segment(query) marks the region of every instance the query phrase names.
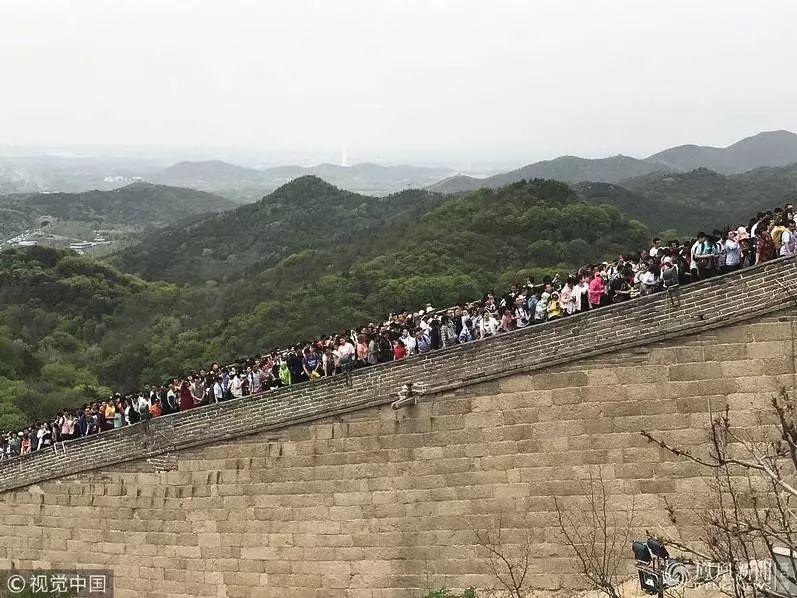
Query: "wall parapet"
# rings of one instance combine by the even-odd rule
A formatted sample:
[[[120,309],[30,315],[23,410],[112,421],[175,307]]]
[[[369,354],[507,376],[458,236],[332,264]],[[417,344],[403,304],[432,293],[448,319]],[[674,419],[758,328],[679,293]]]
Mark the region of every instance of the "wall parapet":
[[[158,418],[144,424],[125,427],[65,443],[15,459],[0,462],[0,493],[55,478],[210,443],[236,438],[391,402],[404,383],[423,383],[433,391],[462,387],[517,373],[535,371],[566,362],[717,328],[790,308],[797,303],[797,260],[785,257],[763,265],[703,281],[683,288],[677,294],[659,293],[612,306],[455,347],[361,370],[352,374],[352,387],[347,387],[345,377],[337,376]]]

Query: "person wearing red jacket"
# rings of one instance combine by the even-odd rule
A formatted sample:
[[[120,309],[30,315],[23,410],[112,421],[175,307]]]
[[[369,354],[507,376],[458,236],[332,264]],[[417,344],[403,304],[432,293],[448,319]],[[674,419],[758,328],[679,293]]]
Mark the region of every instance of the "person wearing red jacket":
[[[590,306],[596,308],[604,304],[605,290],[605,283],[603,279],[602,273],[599,268],[594,274],[593,278],[589,285],[589,290],[588,295]]]
[[[402,341],[398,340],[394,342],[394,351],[393,349],[394,356],[394,360],[400,360],[406,357],[407,351]]]

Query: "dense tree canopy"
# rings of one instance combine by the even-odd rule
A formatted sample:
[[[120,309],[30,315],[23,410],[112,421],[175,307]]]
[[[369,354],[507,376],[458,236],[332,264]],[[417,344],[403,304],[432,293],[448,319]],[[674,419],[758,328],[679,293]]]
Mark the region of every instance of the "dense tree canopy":
[[[35,225],[39,216],[50,216],[62,222],[81,223],[98,228],[121,228],[125,230],[139,229],[144,230],[172,224],[200,214],[215,212],[235,207],[235,203],[220,196],[198,190],[145,183],[135,183],[118,189],[103,191],[97,190],[78,193],[35,193],[0,195],[0,241]]]
[[[683,234],[694,234],[701,229],[711,230],[744,221],[759,211],[772,209],[776,205],[797,201],[797,163],[790,166],[771,168],[761,168],[737,175],[723,175],[703,168],[683,173],[655,173],[623,181],[618,185],[603,183],[583,183],[576,186],[577,191],[590,202],[611,204],[646,223],[656,233],[672,228]]]

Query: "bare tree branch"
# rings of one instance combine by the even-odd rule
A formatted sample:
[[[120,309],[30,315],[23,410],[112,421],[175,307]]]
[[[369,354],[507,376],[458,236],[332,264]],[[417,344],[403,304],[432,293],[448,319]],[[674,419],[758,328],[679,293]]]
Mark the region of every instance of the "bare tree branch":
[[[530,564],[531,538],[528,526],[524,524],[524,529],[518,531],[524,535],[521,543],[513,545],[504,542],[504,529],[502,514],[498,513],[495,524],[484,530],[473,529],[478,544],[486,551],[491,572],[498,581],[510,594],[514,598],[522,598],[526,588],[525,583]]]
[[[629,543],[635,507],[634,501],[623,522],[620,522],[620,514],[610,510],[608,493],[601,469],[597,467],[597,473],[590,472],[588,480],[582,485],[587,502],[588,512],[585,517],[583,510],[575,507],[568,509],[559,497],[553,497],[557,515],[558,526],[564,542],[572,550],[574,567],[577,571],[588,583],[591,588],[610,598],[620,598],[621,594],[619,587],[622,580],[622,563]]]
[[[794,417],[797,411],[793,398],[783,390],[770,401],[772,418],[759,417],[760,439],[753,438],[751,433],[735,427],[728,406],[716,418],[709,407],[709,448],[706,455],[675,447],[661,438],[643,430],[642,436],[677,457],[686,459],[708,469],[712,474],[708,482],[710,507],[697,513],[703,532],[699,547],[690,543],[667,538],[667,542],[678,549],[704,559],[725,564],[730,567],[729,587],[722,591],[735,598],[764,596],[746,564],[766,557],[774,563],[780,580],[797,585],[797,532],[793,504],[797,497],[797,424]],[[790,555],[784,565],[782,552],[775,549],[786,549]],[[677,526],[675,514],[670,513],[671,522]],[[777,596],[771,588],[766,595]]]

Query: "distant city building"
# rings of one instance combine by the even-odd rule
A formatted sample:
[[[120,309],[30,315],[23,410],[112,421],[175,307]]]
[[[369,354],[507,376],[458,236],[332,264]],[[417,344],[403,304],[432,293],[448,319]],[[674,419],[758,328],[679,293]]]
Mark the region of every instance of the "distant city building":
[[[106,183],[126,183],[139,182],[144,180],[141,176],[135,176],[131,177],[119,175],[112,175],[108,176],[105,176],[103,180]]]

